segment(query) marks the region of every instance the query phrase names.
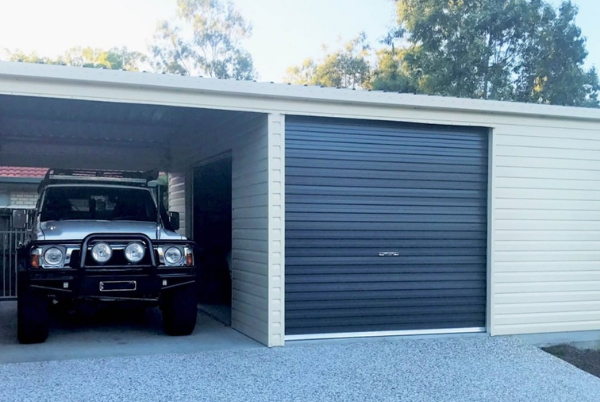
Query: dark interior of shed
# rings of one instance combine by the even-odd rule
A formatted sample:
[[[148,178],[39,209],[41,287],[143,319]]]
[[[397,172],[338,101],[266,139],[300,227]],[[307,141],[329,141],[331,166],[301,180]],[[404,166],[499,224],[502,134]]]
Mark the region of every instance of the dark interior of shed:
[[[202,250],[202,265],[199,275],[199,300],[204,310],[226,324],[230,324],[232,286],[231,277],[232,223],[232,160],[231,155],[210,163],[194,168],[193,197],[193,238]]]

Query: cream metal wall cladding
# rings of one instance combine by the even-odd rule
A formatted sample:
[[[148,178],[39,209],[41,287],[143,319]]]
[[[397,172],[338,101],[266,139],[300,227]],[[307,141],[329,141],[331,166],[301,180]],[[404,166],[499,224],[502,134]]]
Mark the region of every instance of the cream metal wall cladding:
[[[183,178],[172,177],[173,188],[184,193],[189,184],[189,169],[197,162],[232,149],[234,169],[234,204],[245,211],[234,211],[234,287],[233,309],[236,328],[268,345],[283,345],[284,325],[285,217],[284,115],[291,115],[480,127],[489,130],[487,282],[486,328],[491,335],[567,331],[600,330],[600,195],[600,110],[374,92],[202,79],[198,78],[0,62],[0,93],[7,97],[22,96],[136,104],[180,106],[214,111],[210,126],[201,123],[185,124],[188,134],[171,149],[171,170]],[[27,161],[27,155],[16,138],[9,136],[2,124],[6,103],[0,107],[0,160],[7,165]],[[18,126],[25,128],[28,120],[25,114]],[[165,133],[174,140],[178,137],[174,131]],[[186,219],[189,227],[192,217],[188,213]],[[192,150],[189,138],[196,138]],[[254,118],[245,112],[259,113]],[[231,111],[226,116],[217,111]],[[157,152],[149,148],[148,156]]]
[[[499,126],[494,133],[494,206],[492,292],[492,334],[532,333],[561,331],[596,330],[600,327],[600,131],[597,125],[557,122],[552,126]]]
[[[203,137],[200,149],[182,143],[176,151],[180,156],[176,164],[182,167],[193,166],[215,160],[225,153],[232,152],[232,206],[233,210],[232,235],[233,252],[232,287],[232,327],[270,346],[283,345],[283,283],[282,278],[283,262],[283,197],[281,193],[283,186],[283,115],[253,114],[231,123],[221,122],[211,132]],[[192,209],[189,185],[192,172],[172,173],[170,180],[170,204],[173,210],[188,214]],[[191,233],[191,219],[187,219],[186,233]]]

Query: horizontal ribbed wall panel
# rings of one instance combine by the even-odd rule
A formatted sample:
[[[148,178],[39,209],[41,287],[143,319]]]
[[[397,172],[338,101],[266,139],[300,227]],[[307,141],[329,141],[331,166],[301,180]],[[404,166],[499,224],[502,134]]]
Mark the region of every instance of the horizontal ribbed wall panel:
[[[286,128],[286,335],[320,333],[485,327],[487,224],[487,136],[484,130],[380,122],[288,117]],[[395,257],[380,257],[379,252],[396,252]]]
[[[600,131],[571,128],[528,127],[512,125],[498,127],[494,132],[494,200],[492,301],[491,334],[498,335],[548,332],[600,330],[600,175]]]

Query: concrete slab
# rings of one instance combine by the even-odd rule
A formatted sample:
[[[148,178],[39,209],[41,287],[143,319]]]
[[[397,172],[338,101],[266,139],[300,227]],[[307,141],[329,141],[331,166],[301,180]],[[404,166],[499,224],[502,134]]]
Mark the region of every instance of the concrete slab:
[[[131,309],[109,309],[91,318],[85,319],[76,318],[61,311],[53,311],[49,338],[44,344],[20,345],[17,340],[16,301],[1,301],[0,306],[0,363],[33,362],[76,359],[166,354],[195,353],[206,351],[233,350],[241,350],[265,347],[251,339],[199,312],[196,330],[188,337],[173,337],[165,335],[162,329],[162,320],[160,312],[157,308],[142,311]]]
[[[219,322],[227,326],[231,326],[231,305],[215,304],[198,304],[198,310]]]
[[[292,347],[200,352],[191,354],[125,357],[14,364],[0,364],[0,398],[3,402],[38,401],[180,401],[274,401],[338,402],[393,401],[428,402],[438,401],[467,402],[600,402],[600,380],[532,346],[515,339],[501,339],[490,337],[420,339],[391,338],[372,341],[306,343]]]

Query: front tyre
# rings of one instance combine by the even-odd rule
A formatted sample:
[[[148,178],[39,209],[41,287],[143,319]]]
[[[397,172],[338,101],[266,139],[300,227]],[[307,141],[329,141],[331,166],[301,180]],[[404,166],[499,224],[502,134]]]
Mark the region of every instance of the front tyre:
[[[183,336],[190,335],[195,328],[197,316],[197,305],[195,287],[194,285],[186,285],[181,287],[173,289],[164,295],[164,300],[162,310],[163,324],[165,333],[172,336]]]
[[[36,293],[26,289],[20,289],[18,296],[18,310],[17,314],[18,322],[18,339],[21,344],[27,344],[42,343],[47,339],[49,330],[49,312],[48,299],[46,295]]]

